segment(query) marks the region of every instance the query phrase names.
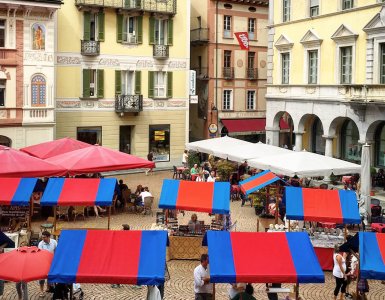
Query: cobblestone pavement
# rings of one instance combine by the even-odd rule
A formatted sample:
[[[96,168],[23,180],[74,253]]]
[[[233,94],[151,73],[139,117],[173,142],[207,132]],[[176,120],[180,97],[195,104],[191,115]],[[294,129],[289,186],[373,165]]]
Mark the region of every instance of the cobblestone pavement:
[[[165,299],[170,300],[190,300],[194,299],[193,286],[193,269],[198,265],[199,261],[173,260],[168,262],[168,267],[170,274],[170,280],[165,283]],[[85,299],[95,300],[120,299],[124,300],[137,299],[145,299],[146,291],[146,287],[123,285],[119,288],[113,288],[109,285],[95,284],[81,284],[85,295]],[[142,173],[130,174],[117,177],[123,179],[131,189],[135,189],[137,184],[147,185],[152,193],[155,197],[154,207],[157,207],[159,197],[163,178],[169,178],[173,175],[171,171],[163,171],[161,172],[156,172],[152,175],[146,176]],[[334,280],[330,272],[326,272],[325,275],[326,280],[325,284],[305,284],[300,286],[300,294],[303,300],[328,300],[333,299]],[[237,222],[237,231],[257,231],[257,217],[255,216],[253,208],[249,206],[241,207],[239,200],[231,203],[232,220]],[[156,218],[154,217],[121,212],[111,216],[111,229],[120,229],[122,224],[128,223],[132,229],[149,229]],[[107,218],[100,218],[88,217],[85,221],[81,220],[74,222],[60,221],[57,228],[107,228]],[[385,286],[378,281],[370,281],[370,292],[367,299],[376,300],[385,299]],[[37,282],[32,282],[28,284],[29,292],[29,299],[52,299],[52,294],[47,294],[45,298],[39,298],[39,287]],[[5,300],[17,299],[14,283],[5,283],[5,294],[0,299]],[[218,284],[216,287],[216,300],[227,300],[227,290],[230,285],[224,284]],[[254,285],[255,291],[254,296],[259,300],[266,300],[267,298],[263,283]],[[188,211],[185,216],[178,216],[181,223],[188,221],[191,215]],[[206,214],[198,214],[199,219],[210,220]],[[37,230],[41,222],[34,222],[33,227]],[[261,231],[267,224],[261,224],[260,229]],[[286,296],[282,294],[281,296],[282,300]],[[293,285],[285,285],[289,288]],[[252,259],[252,253],[249,258]],[[353,286],[350,290],[354,290]]]

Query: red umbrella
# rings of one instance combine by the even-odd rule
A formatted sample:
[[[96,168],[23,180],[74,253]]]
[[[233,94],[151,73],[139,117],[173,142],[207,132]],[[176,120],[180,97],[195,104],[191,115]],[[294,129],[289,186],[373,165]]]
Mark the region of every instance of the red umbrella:
[[[154,162],[121,152],[97,145],[62,154],[48,159],[46,161],[56,165],[61,166],[67,170],[69,175],[110,171],[123,170],[141,168],[154,168],[155,166]]]
[[[0,177],[34,177],[57,176],[61,176],[66,174],[64,167],[57,166],[14,149],[2,146],[0,149]]]
[[[16,282],[21,282],[19,281],[27,282],[35,280],[47,278],[53,257],[53,254],[46,250],[42,250],[35,247],[21,247],[6,253],[0,254],[0,279]]]
[[[84,148],[91,146],[92,145],[70,138],[64,138],[48,142],[38,144],[20,149],[20,151],[24,152],[28,154],[39,158],[44,159],[55,156],[72,151]]]

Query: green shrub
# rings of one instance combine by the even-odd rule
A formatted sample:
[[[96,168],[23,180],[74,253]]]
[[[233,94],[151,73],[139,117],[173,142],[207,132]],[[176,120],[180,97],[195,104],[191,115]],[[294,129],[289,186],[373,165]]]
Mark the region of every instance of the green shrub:
[[[232,163],[226,160],[221,160],[216,163],[216,166],[217,172],[220,178],[220,181],[229,181],[230,175],[234,172],[236,171],[236,166]]]

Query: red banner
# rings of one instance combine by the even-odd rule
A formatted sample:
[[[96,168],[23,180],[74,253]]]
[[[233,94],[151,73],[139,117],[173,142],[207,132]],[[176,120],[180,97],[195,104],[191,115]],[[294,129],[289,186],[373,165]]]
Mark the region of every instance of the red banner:
[[[242,50],[249,50],[249,41],[248,32],[236,32],[234,33]]]

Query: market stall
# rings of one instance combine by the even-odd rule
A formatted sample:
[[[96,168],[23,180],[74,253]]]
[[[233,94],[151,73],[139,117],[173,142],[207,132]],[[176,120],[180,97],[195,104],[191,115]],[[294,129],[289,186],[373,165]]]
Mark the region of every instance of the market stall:
[[[359,235],[360,265],[360,274],[361,278],[366,279],[385,280],[385,235],[384,233],[364,232],[360,232]]]

